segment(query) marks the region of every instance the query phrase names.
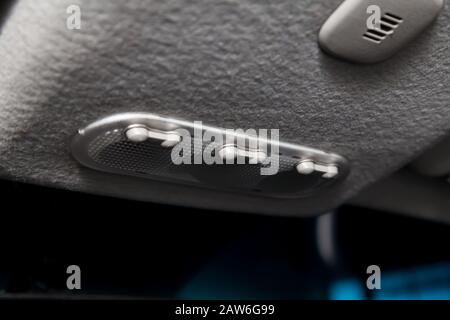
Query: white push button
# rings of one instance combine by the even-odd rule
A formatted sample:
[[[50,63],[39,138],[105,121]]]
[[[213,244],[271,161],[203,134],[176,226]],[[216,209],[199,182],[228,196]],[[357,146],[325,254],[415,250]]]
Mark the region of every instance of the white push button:
[[[337,166],[332,164],[326,165],[314,163],[313,161],[309,160],[304,160],[298,164],[296,168],[298,173],[303,175],[307,175],[311,174],[315,172],[319,172],[322,173],[322,178],[329,179],[335,178],[339,174],[339,170]]]
[[[147,129],[143,127],[133,127],[135,128],[131,128],[126,131],[126,135],[128,139],[129,140],[133,142],[143,142],[147,140],[149,138]]]
[[[138,143],[139,142],[143,142],[150,138],[150,139],[157,140],[161,141],[161,146],[166,148],[173,147],[181,141],[181,137],[178,133],[174,132],[167,132],[154,129],[149,129],[143,126],[137,125],[133,125],[126,130],[125,134],[128,140],[134,142]]]

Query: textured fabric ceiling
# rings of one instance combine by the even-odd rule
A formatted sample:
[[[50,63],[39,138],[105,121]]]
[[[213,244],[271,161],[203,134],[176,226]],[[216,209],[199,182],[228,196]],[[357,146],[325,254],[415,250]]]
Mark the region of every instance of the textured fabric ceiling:
[[[6,178],[94,193],[199,207],[273,214],[308,215],[326,211],[345,201],[366,186],[402,167],[424,149],[450,131],[449,81],[450,55],[448,48],[450,35],[449,12],[447,7],[433,26],[392,59],[378,65],[362,66],[339,61],[322,53],[317,44],[317,32],[341,0],[213,0],[147,0],[76,0],[18,0],[3,26],[0,38],[0,175]],[[328,192],[309,198],[289,200],[269,199],[206,190],[96,172],[78,165],[69,154],[68,143],[77,129],[101,117],[124,111],[145,111],[188,120],[201,120],[211,125],[229,128],[279,128],[282,140],[335,152],[346,157],[351,162],[351,173],[345,182]],[[66,29],[66,6],[76,3],[82,8],[82,30]]]

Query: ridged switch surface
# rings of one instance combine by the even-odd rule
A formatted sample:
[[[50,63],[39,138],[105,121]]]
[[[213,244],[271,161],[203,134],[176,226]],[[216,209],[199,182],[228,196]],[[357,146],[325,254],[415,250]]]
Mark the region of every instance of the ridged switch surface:
[[[319,34],[319,44],[324,51],[339,58],[359,63],[376,63],[388,59],[404,46],[418,35],[435,20],[444,5],[444,0],[345,0],[334,12],[324,24]],[[375,21],[377,24],[369,24]]]

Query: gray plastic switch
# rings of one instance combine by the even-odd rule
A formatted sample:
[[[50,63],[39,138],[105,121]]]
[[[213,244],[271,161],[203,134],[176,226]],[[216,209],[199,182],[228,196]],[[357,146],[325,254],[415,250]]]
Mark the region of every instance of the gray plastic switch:
[[[436,19],[444,4],[444,0],[346,0],[340,5],[324,24],[319,34],[319,44],[324,51],[339,58],[360,63],[376,63],[385,60],[393,55],[406,44],[417,36]]]

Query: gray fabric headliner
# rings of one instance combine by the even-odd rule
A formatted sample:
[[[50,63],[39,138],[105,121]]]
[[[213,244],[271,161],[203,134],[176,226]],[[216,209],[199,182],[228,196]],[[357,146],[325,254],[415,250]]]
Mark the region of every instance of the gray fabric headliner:
[[[345,201],[364,187],[398,169],[450,130],[449,94],[448,83],[450,67],[449,38],[449,14],[447,7],[432,28],[389,61],[373,66],[354,65],[336,60],[322,53],[317,46],[317,31],[341,0],[238,0],[143,1],[101,0],[18,0],[0,35],[0,173],[2,177],[63,188],[130,198],[201,207],[274,214],[308,215],[325,211]],[[306,199],[290,200],[265,199],[199,189],[119,176],[111,176],[80,167],[68,153],[68,141],[77,129],[100,117],[123,111],[146,111],[188,120],[201,120],[211,125],[229,128],[280,128],[284,140],[342,154],[351,162],[352,172],[344,183],[326,194]],[[66,7],[74,2],[81,5],[83,17],[82,31],[70,31],[65,28]]]

